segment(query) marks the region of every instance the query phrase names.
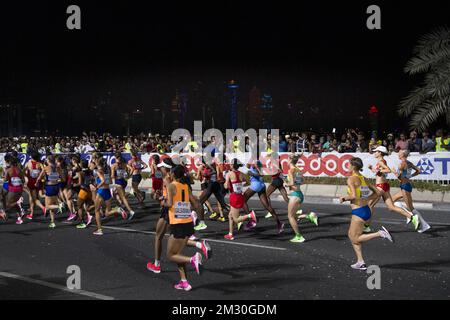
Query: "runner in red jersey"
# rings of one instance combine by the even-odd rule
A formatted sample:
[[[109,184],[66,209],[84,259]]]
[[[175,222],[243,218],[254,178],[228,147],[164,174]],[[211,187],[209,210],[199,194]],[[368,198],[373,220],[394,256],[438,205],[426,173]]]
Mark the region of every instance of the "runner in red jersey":
[[[250,220],[254,221],[256,225],[257,219],[255,214],[253,211],[249,214],[244,215],[240,217],[240,210],[244,207],[245,201],[244,193],[243,188],[243,184],[240,175],[239,168],[240,166],[235,158],[232,169],[233,170],[226,175],[225,189],[226,187],[230,192],[230,201],[229,224],[229,233],[223,237],[229,240],[234,240],[233,231],[235,223],[239,230],[241,225],[243,221]]]
[[[25,217],[32,221],[34,213],[34,209],[36,205],[44,212],[45,209],[39,199],[39,190],[43,189],[43,185],[37,179],[40,175],[43,169],[43,165],[40,161],[40,154],[34,151],[31,154],[31,160],[29,160],[25,167],[25,174],[27,181],[27,186],[30,205],[30,213]]]

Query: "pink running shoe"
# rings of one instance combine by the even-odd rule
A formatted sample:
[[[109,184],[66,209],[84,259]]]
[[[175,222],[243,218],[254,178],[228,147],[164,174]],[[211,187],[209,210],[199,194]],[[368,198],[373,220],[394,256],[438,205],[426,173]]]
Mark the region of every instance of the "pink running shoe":
[[[72,213],[70,213],[68,219],[67,217],[67,221],[72,221],[76,216],[76,214]]]
[[[123,208],[119,207],[119,211],[121,215],[123,220],[126,220],[127,218],[127,214],[125,210]]]
[[[225,239],[230,240],[234,240],[234,236],[231,234],[226,234],[224,237]]]
[[[202,240],[201,243],[202,247],[201,249],[206,259],[207,260],[212,257],[212,250],[209,244],[206,240]]]
[[[197,252],[194,256],[192,256],[190,260],[191,264],[194,268],[195,269],[197,274],[200,275],[202,270],[201,271],[202,265],[202,256],[201,254]]]
[[[0,212],[0,218],[5,221],[6,221],[6,214],[2,209]]]
[[[33,214],[28,214],[27,216],[26,214],[26,219],[31,220],[33,219]]]
[[[255,224],[256,227],[257,219],[256,215],[254,211],[253,210],[250,214],[251,218],[251,222],[252,220]]]
[[[91,224],[93,217],[93,216],[88,213],[87,215],[87,219],[86,226],[89,226]]]
[[[23,223],[23,221],[21,217],[18,217],[16,223],[18,225],[24,224]]]
[[[154,263],[148,262],[147,264],[147,268],[148,270],[158,274],[161,273],[161,268],[160,266],[156,266]]]
[[[178,290],[190,291],[192,288],[189,283],[188,281],[180,281],[178,284],[174,285],[174,288]]]
[[[255,227],[256,225],[256,223],[252,220],[250,220],[244,227],[244,231],[249,231]]]

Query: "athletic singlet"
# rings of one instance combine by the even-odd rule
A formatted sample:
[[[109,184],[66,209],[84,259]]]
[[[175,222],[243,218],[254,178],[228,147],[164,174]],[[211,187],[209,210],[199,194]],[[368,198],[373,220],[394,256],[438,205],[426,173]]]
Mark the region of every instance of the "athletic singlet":
[[[76,168],[72,168],[71,173],[71,182],[74,183],[74,182],[78,182],[78,178],[77,173],[81,171],[82,170],[78,167]]]
[[[111,184],[110,179],[110,173],[108,172],[106,172],[103,174],[104,178],[104,185],[106,185],[107,186],[103,186],[102,189],[110,188],[109,187],[110,182]],[[97,174],[96,181],[96,182],[98,186],[101,182],[101,181],[98,175]]]
[[[159,169],[158,167],[151,176],[151,178],[156,179],[161,179],[163,178],[162,173]]]
[[[355,173],[351,176],[355,176],[359,178],[361,183],[361,185],[360,186],[356,188],[356,195],[355,195],[357,199],[365,199],[369,197],[371,192],[370,189],[367,184],[364,177],[360,174],[355,174]],[[349,187],[347,188],[347,192],[350,196],[351,192],[351,191]]]
[[[230,182],[231,182],[230,188],[230,192],[233,194],[242,195],[243,193],[243,184],[240,178],[240,172],[234,172],[236,176],[236,181],[232,182],[230,178]]]
[[[89,190],[89,185],[94,182],[95,178],[94,178],[92,170],[88,169],[84,168],[86,169],[82,169],[83,175],[84,175],[82,184],[81,185],[82,188]]]
[[[262,178],[263,177],[259,176],[259,172],[253,167],[252,166],[249,170],[249,172],[254,173],[252,174],[257,174],[258,176],[254,177],[256,176],[251,175],[250,178],[250,182],[253,183],[263,183]]]
[[[381,167],[378,162],[375,168],[377,172],[378,170],[378,173],[376,175],[380,177],[386,177],[385,173],[381,172],[380,169],[381,171]],[[384,160],[380,160],[385,164],[383,165],[387,165],[387,164],[386,160],[382,159]]]
[[[117,168],[115,172],[115,178],[120,179],[126,179],[128,176],[128,174],[126,170],[124,169],[122,169],[118,167]]]
[[[39,176],[41,172],[41,169],[37,167],[38,163],[37,161],[31,160],[31,163],[32,169],[27,171],[29,172],[28,177],[32,179],[37,179]]]
[[[412,163],[408,161],[407,162],[407,168],[402,170],[400,173],[401,177],[403,178],[410,179],[412,175],[412,167],[411,169]]]
[[[46,173],[45,172],[46,182],[51,182],[51,184],[57,184],[60,179],[60,175],[57,171],[53,171],[53,167],[52,166],[52,170],[50,174]]]
[[[295,167],[295,171],[293,175],[293,179],[294,179],[293,183],[296,191],[300,191],[301,190],[300,187],[303,182],[303,178],[301,170],[299,168]]]
[[[137,161],[133,162],[133,168],[137,170],[141,170],[142,168],[142,164],[139,162],[135,162]]]
[[[190,202],[189,199],[189,189],[187,185],[175,181],[171,183],[176,187],[176,193],[173,197],[173,205],[169,209],[169,223],[172,225],[180,224],[184,224],[192,222]]]
[[[18,176],[18,171],[19,171],[17,167],[13,167],[12,170],[12,175],[10,176],[8,176],[9,190],[11,192],[21,192],[22,190],[23,182],[19,175]]]

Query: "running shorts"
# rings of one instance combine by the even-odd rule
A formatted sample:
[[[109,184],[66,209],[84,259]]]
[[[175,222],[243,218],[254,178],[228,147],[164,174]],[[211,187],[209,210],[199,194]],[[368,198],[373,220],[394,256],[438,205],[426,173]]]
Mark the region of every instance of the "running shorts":
[[[264,193],[266,188],[264,183],[262,182],[251,182],[250,189],[259,195],[263,193]]]
[[[85,201],[91,198],[92,193],[89,191],[87,191],[83,189],[81,189],[78,194],[78,196],[81,200]]]
[[[273,179],[271,183],[272,186],[276,189],[277,189],[282,187],[284,182],[280,177]]]
[[[36,179],[28,178],[27,186],[30,191],[33,190],[40,190],[41,188],[40,184],[39,182],[37,187],[36,184],[37,179],[36,181]]]
[[[236,209],[241,209],[244,205],[245,203],[245,199],[243,195],[242,194],[232,193],[231,192],[229,200],[230,202],[230,206]]]
[[[105,189],[99,189],[97,190],[97,194],[101,196],[102,197],[104,201],[108,201],[109,200],[112,198],[111,192],[109,188]]]
[[[390,191],[390,187],[389,183],[382,183],[380,184],[376,184],[376,187],[383,190],[384,192],[388,192]]]
[[[354,215],[360,218],[365,221],[366,221],[370,220],[371,216],[371,211],[369,207],[369,206],[366,205],[366,206],[355,209],[352,210],[352,215]]]
[[[163,186],[163,180],[161,179],[156,178],[152,178],[152,189],[154,192],[158,190],[162,190]]]
[[[303,191],[294,191],[290,193],[289,196],[294,197],[295,197],[299,198],[301,203],[305,202],[304,201],[304,196],[302,192]]]
[[[60,190],[59,185],[46,185],[45,188],[45,194],[47,197],[51,197],[58,196]]]
[[[201,189],[202,191],[207,189],[208,188],[208,184],[206,181],[205,183],[201,183]]]
[[[194,234],[194,226],[192,222],[187,223],[183,224],[178,224],[170,225],[170,230],[171,236],[172,234],[175,239],[184,239]]]
[[[401,184],[400,187],[401,190],[404,190],[410,193],[412,192],[413,188],[411,183],[404,183],[406,184]]]
[[[140,183],[142,180],[142,175],[140,174],[135,174],[137,175],[132,175],[132,183],[136,184],[140,184]]]
[[[123,189],[125,189],[127,185],[127,181],[124,179],[117,179],[116,178],[115,183],[118,185],[122,186]]]

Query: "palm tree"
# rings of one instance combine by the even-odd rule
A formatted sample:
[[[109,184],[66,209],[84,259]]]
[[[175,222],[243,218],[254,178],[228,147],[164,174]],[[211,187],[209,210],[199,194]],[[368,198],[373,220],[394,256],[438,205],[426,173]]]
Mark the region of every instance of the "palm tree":
[[[403,99],[400,103],[398,111],[401,116],[407,117],[411,115],[410,127],[420,132],[426,129],[433,123],[441,117],[445,115],[447,124],[450,126],[450,29],[446,26],[437,29],[423,36],[419,41],[413,52],[414,56],[408,61],[404,70],[409,75],[425,74],[425,78],[423,84],[413,89],[408,96]]]

